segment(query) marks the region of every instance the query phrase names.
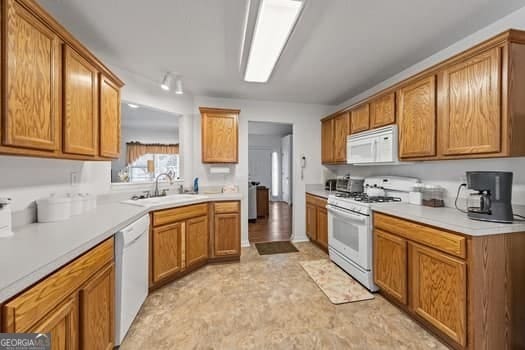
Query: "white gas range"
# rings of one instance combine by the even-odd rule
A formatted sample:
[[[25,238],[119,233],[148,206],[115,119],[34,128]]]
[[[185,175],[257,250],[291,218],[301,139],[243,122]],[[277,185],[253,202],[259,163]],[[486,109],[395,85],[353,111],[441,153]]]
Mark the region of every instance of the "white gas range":
[[[378,287],[373,283],[372,258],[373,245],[372,236],[373,227],[372,218],[372,207],[384,203],[403,202],[407,200],[408,194],[419,180],[415,178],[388,176],[390,177],[374,177],[366,178],[364,183],[365,193],[349,193],[341,192],[328,196],[328,239],[330,259],[346,271],[367,288],[372,291],[377,291]]]

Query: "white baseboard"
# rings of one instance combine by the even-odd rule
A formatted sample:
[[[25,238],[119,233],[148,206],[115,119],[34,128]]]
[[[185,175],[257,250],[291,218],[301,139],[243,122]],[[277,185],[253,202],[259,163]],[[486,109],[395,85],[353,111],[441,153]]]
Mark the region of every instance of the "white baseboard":
[[[247,241],[242,241],[241,243],[241,247],[246,248],[246,247],[250,247],[250,242],[246,240]]]
[[[308,242],[309,240],[309,238],[305,235],[299,235],[295,236],[292,240],[292,242]]]

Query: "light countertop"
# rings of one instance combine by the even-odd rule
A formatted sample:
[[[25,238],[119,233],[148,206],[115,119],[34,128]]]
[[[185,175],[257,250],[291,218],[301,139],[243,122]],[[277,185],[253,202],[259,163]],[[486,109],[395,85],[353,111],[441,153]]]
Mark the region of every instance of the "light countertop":
[[[381,204],[373,204],[372,208],[375,212],[379,212],[421,223],[472,236],[480,236],[521,232],[525,232],[525,222],[516,221],[512,224],[484,222],[469,219],[466,214],[452,208],[445,207],[435,208],[418,205],[399,203],[383,203]]]
[[[228,194],[208,194],[200,196],[194,200],[188,200],[171,204],[141,206],[119,203],[105,203],[100,205],[94,210],[61,222],[31,224],[15,229],[13,237],[0,239],[0,303],[15,295],[111,236],[150,211],[212,201],[241,200],[243,196],[239,193],[230,193]]]
[[[334,193],[336,192],[332,192],[325,190],[325,186],[320,184],[307,184],[305,188],[305,192],[319,197],[327,199],[329,195]]]

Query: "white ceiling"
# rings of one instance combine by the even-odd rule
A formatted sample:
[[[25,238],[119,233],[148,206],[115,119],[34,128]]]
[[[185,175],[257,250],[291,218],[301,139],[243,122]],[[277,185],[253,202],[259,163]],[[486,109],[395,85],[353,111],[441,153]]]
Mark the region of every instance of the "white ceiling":
[[[121,106],[122,124],[122,128],[138,129],[142,130],[159,131],[178,133],[179,127],[179,117],[178,115],[149,107],[139,105],[139,108],[132,108],[128,106],[128,102],[124,101]]]
[[[525,5],[525,0],[367,0],[307,0],[304,12],[268,84],[243,83],[239,65],[243,27],[247,0],[171,0],[159,1],[127,0],[38,0],[41,4],[57,17],[68,29],[99,56],[113,64],[154,80],[160,80],[164,72],[169,71],[183,74],[186,92],[198,95],[310,103],[337,104],[359,93],[511,12]]]
[[[293,130],[292,124],[279,123],[269,122],[255,122],[249,121],[248,126],[248,133],[258,135],[270,135],[283,136],[292,134]]]

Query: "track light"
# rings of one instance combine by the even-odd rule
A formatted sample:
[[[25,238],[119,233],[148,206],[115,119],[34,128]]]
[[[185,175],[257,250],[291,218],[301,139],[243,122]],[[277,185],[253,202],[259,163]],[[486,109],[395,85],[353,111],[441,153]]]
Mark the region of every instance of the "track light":
[[[162,81],[161,86],[162,89],[167,91],[171,90],[171,87],[173,78],[170,72],[166,73]]]
[[[175,93],[179,95],[182,95],[184,93],[183,88],[183,86],[182,81],[180,77],[177,77],[176,81],[175,82]]]

